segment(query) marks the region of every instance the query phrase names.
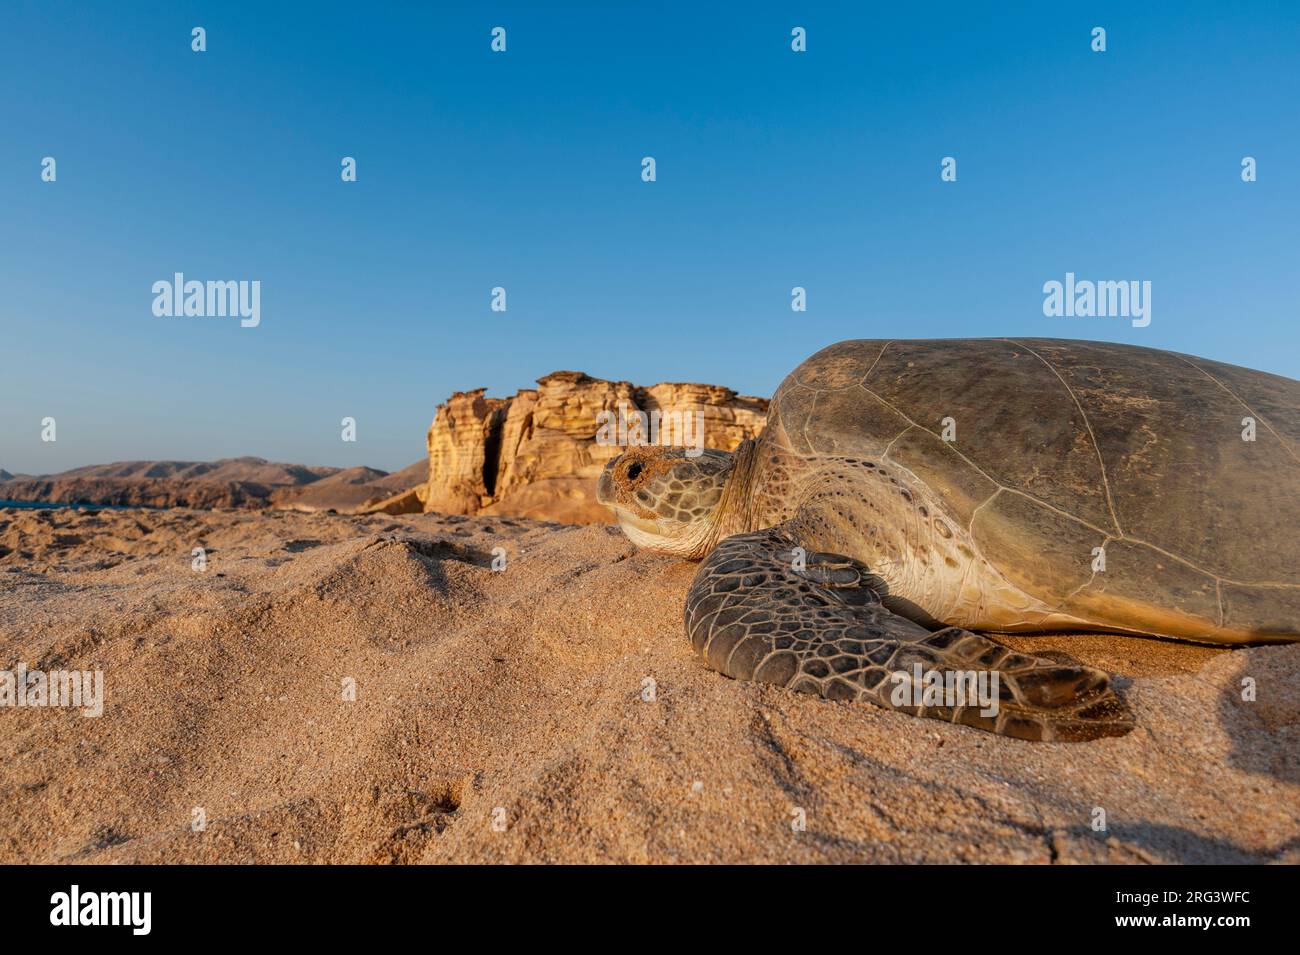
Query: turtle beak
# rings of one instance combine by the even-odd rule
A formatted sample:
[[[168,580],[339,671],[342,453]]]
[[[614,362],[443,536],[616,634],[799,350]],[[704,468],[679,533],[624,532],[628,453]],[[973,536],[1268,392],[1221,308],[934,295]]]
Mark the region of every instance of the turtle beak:
[[[598,480],[596,497],[598,502],[603,505],[613,507],[615,503],[613,482],[611,477],[614,461],[610,461],[602,472]]]

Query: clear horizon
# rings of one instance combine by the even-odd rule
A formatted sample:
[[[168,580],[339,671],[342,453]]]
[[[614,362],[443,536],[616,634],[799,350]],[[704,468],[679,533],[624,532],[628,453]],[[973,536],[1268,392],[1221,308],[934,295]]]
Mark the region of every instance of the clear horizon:
[[[0,45],[0,73],[11,93],[0,106],[1,264],[0,469],[36,475],[116,461],[259,457],[288,463],[397,470],[419,460],[436,405],[457,390],[507,396],[559,368],[638,384],[694,380],[766,397],[802,358],[841,338],[1052,337],[1131,342],[1300,378],[1296,315],[1300,277],[1300,136],[1295,119],[1300,8],[1282,3],[1179,5],[1180,17],[1113,4],[866,11],[850,5],[753,5],[740,14],[675,4],[648,12],[583,8],[412,11],[393,4],[217,9],[186,3],[121,9],[23,4],[9,12]],[[196,281],[259,282],[259,320],[156,315],[154,285],[179,273]],[[1150,321],[1044,313],[1044,283],[1078,280],[1150,283]],[[357,419],[357,442],[339,440],[343,417]],[[807,28],[807,52],[791,51],[793,27]],[[807,289],[807,312],[790,310],[793,287]],[[341,181],[342,157],[356,158],[357,181]],[[494,26],[507,29],[507,52],[491,51]],[[491,311],[493,288],[506,288],[508,311]],[[1106,28],[1106,52],[1091,50],[1093,26]],[[956,158],[957,181],[941,180],[943,157]],[[1256,159],[1258,181],[1242,181],[1243,157]],[[57,420],[57,442],[40,440],[45,417]],[[642,181],[642,157],[655,157],[656,182]],[[193,27],[206,29],[206,52],[191,50]],[[42,181],[43,157],[56,159],[56,181]]]

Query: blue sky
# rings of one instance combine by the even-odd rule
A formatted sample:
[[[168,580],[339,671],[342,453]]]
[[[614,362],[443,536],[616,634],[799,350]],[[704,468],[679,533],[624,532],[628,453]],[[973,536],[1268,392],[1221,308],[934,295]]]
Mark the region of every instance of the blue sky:
[[[480,386],[505,395],[558,368],[638,382],[693,379],[766,396],[804,356],[836,340],[857,337],[1046,336],[1113,340],[1183,351],[1300,378],[1300,4],[1056,4],[688,4],[57,4],[8,2],[0,44],[0,468],[31,474],[132,457],[202,459],[248,454],[306,463],[397,468],[418,459],[436,404],[452,391]],[[237,319],[155,317],[151,285],[181,270],[188,278],[261,281],[261,326],[241,329]],[[1152,322],[1043,316],[1043,284],[1070,271],[1085,278],[1152,282]],[[358,182],[340,181],[340,157],[357,158]],[[490,52],[491,27],[507,28],[507,53]],[[508,312],[489,310],[492,287],[507,288]],[[1241,182],[1242,156],[1257,158],[1258,182]],[[808,52],[790,51],[792,27],[807,28]],[[58,441],[40,442],[42,417],[57,418]],[[356,444],[339,440],[344,415],[358,420]],[[957,158],[957,182],[940,182],[942,157]],[[790,289],[807,288],[808,311],[791,312]],[[207,29],[207,53],[190,50],[191,27]],[[57,158],[57,182],[40,181],[43,156]],[[1091,52],[1092,27],[1107,28],[1107,52]],[[657,182],[641,182],[641,158],[656,158]]]

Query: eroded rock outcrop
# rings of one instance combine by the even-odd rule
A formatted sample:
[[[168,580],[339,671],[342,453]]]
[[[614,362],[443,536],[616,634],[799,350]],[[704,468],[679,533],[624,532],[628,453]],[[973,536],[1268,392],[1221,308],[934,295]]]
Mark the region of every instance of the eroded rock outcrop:
[[[422,494],[392,501],[395,514],[412,507],[417,498],[424,510],[463,514],[485,513],[529,517],[572,523],[606,523],[612,519],[607,509],[595,502],[595,481],[606,462],[621,452],[621,446],[597,441],[602,421],[658,413],[658,419],[695,422],[702,416],[704,446],[729,450],[761,431],[766,419],[767,399],[743,396],[721,386],[686,383],[663,383],[646,388],[624,381],[605,381],[579,372],[557,371],[538,380],[536,389],[523,389],[511,398],[487,398],[484,389],[454,393],[438,410],[428,434],[429,480]]]

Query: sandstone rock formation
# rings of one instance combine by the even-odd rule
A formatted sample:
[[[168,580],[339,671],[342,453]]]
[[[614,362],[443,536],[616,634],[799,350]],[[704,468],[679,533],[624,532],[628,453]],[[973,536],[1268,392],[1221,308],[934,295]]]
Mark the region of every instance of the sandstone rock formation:
[[[485,389],[454,393],[438,410],[428,434],[429,480],[423,491],[399,495],[378,507],[392,514],[420,510],[461,514],[482,513],[539,518],[567,523],[609,523],[612,515],[595,500],[595,481],[606,462],[620,453],[623,447],[596,440],[602,421],[634,420],[638,412],[663,421],[686,420],[689,425],[702,415],[705,447],[729,450],[761,431],[766,419],[767,399],[739,395],[725,387],[686,383],[662,383],[646,388],[624,381],[613,382],[570,371],[557,371],[538,380],[536,389],[523,389],[511,398],[485,398]]]

